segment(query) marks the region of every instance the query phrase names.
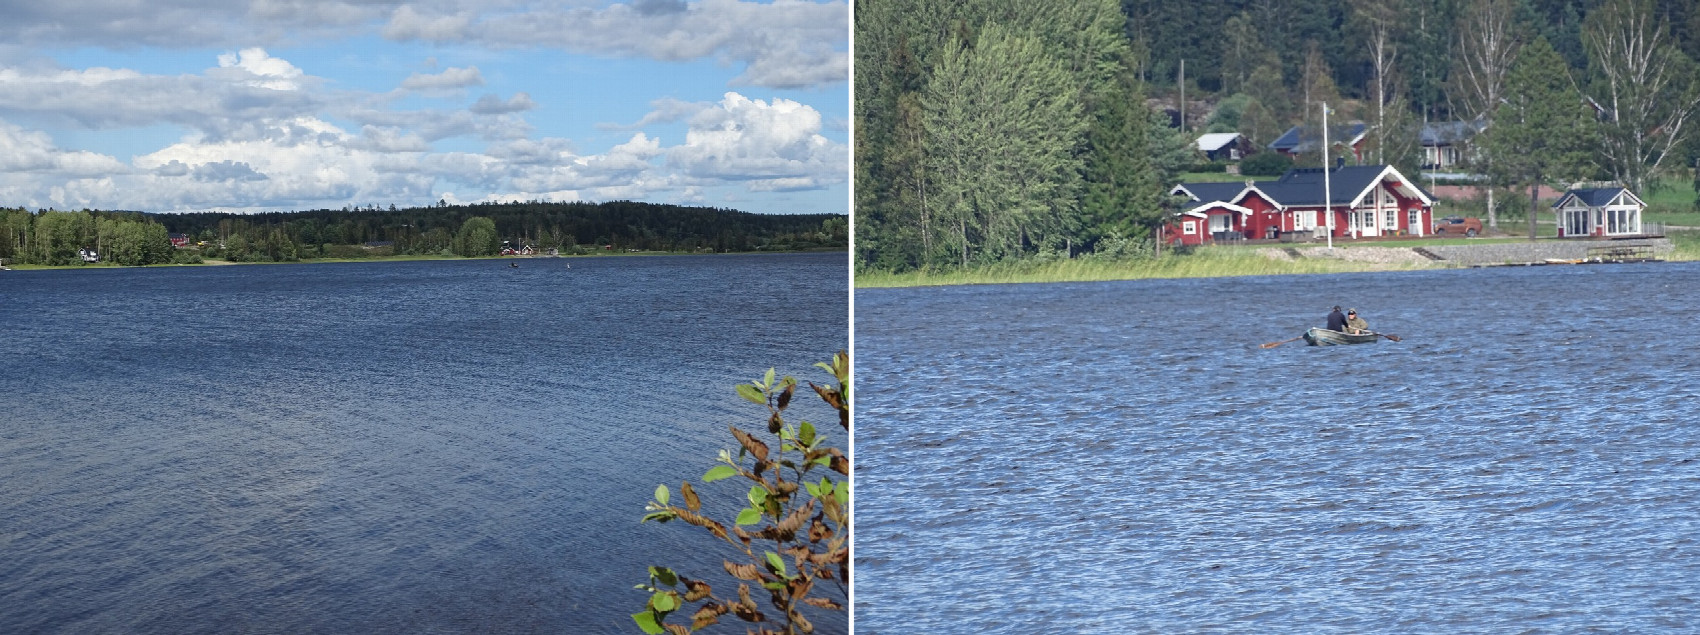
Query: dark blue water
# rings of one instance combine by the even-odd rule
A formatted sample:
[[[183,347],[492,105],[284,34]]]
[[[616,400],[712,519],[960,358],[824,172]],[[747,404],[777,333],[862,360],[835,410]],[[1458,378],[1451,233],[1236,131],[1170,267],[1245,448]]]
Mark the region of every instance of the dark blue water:
[[[568,260],[476,261],[0,272],[0,632],[288,633],[633,632],[629,614],[643,609],[647,565],[667,565],[712,581],[721,579],[722,542],[683,524],[637,524],[657,483],[699,478],[720,448],[733,447],[726,425],[760,428],[766,412],[736,397],[731,387],[772,367],[803,379],[828,380],[812,364],[847,346],[846,266],[844,255],[609,258]],[[713,515],[729,520],[745,492],[702,487]],[[825,422],[836,416],[813,400],[797,400],[808,419]],[[843,613],[816,616],[828,632],[843,632]]]
[[[1656,264],[857,291],[857,633],[1292,632],[1693,632],[1700,629],[1700,343],[1700,264]],[[1297,336],[1336,304],[1358,307],[1372,326],[1404,342],[1316,349],[1297,342],[1266,350],[1256,345]]]

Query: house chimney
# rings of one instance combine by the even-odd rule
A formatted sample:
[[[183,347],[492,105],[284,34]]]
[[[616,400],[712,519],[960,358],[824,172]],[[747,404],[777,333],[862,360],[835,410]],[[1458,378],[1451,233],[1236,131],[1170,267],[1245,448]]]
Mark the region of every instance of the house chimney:
[[[1336,163],[1335,170],[1337,170],[1344,167],[1345,161],[1344,157],[1336,157]]]

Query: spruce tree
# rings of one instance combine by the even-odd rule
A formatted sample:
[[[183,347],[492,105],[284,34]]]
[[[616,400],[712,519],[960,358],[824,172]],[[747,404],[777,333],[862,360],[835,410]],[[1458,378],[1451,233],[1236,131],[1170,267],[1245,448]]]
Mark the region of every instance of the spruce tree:
[[[1536,239],[1536,221],[1539,214],[1538,186],[1545,184],[1562,187],[1592,171],[1591,156],[1595,135],[1594,113],[1576,89],[1563,59],[1544,38],[1538,38],[1520,51],[1508,74],[1504,101],[1496,111],[1493,126],[1486,131],[1485,148],[1490,155],[1494,174],[1501,182],[1513,187],[1527,187],[1530,193],[1529,238]]]
[[[1125,74],[1123,81],[1114,83],[1100,96],[1092,126],[1088,136],[1090,147],[1085,159],[1085,194],[1082,205],[1082,240],[1086,248],[1095,248],[1102,239],[1115,237],[1143,241],[1160,217],[1158,198],[1161,186],[1153,169],[1148,131],[1150,126],[1142,96],[1132,82],[1131,74]]]

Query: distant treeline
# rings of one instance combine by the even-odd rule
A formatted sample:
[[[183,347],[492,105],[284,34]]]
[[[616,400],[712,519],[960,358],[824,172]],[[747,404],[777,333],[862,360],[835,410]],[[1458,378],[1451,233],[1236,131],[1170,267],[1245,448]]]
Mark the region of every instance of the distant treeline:
[[[612,250],[701,252],[785,251],[848,248],[848,222],[846,216],[829,214],[761,214],[722,209],[618,201],[597,204],[536,202],[396,208],[369,207],[252,214],[217,213],[145,214],[137,212],[0,210],[0,257],[21,263],[64,264],[78,263],[80,249],[102,253],[101,260],[129,264],[154,264],[203,256],[242,261],[283,261],[323,257],[356,257],[393,254],[478,256],[495,254],[505,240],[510,247],[578,253]],[[168,234],[184,234],[194,254],[185,256],[170,248]],[[148,247],[132,258],[129,241],[142,241]]]

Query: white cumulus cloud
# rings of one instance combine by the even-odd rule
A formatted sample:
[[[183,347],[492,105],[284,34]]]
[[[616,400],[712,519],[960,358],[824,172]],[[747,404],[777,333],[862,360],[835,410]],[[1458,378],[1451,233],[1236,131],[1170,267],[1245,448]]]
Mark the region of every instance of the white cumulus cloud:
[[[743,181],[751,191],[810,189],[843,182],[848,173],[848,148],[821,135],[822,118],[818,111],[798,102],[777,98],[769,102],[750,99],[736,92],[728,92],[715,108],[703,110],[692,118],[685,144],[668,149],[668,164],[695,178],[712,180]]]
[[[238,69],[253,77],[245,82],[249,86],[279,90],[297,90],[301,88],[300,80],[305,73],[284,59],[272,57],[262,48],[255,47],[241,50],[237,53],[222,53],[218,58],[219,68]]]

